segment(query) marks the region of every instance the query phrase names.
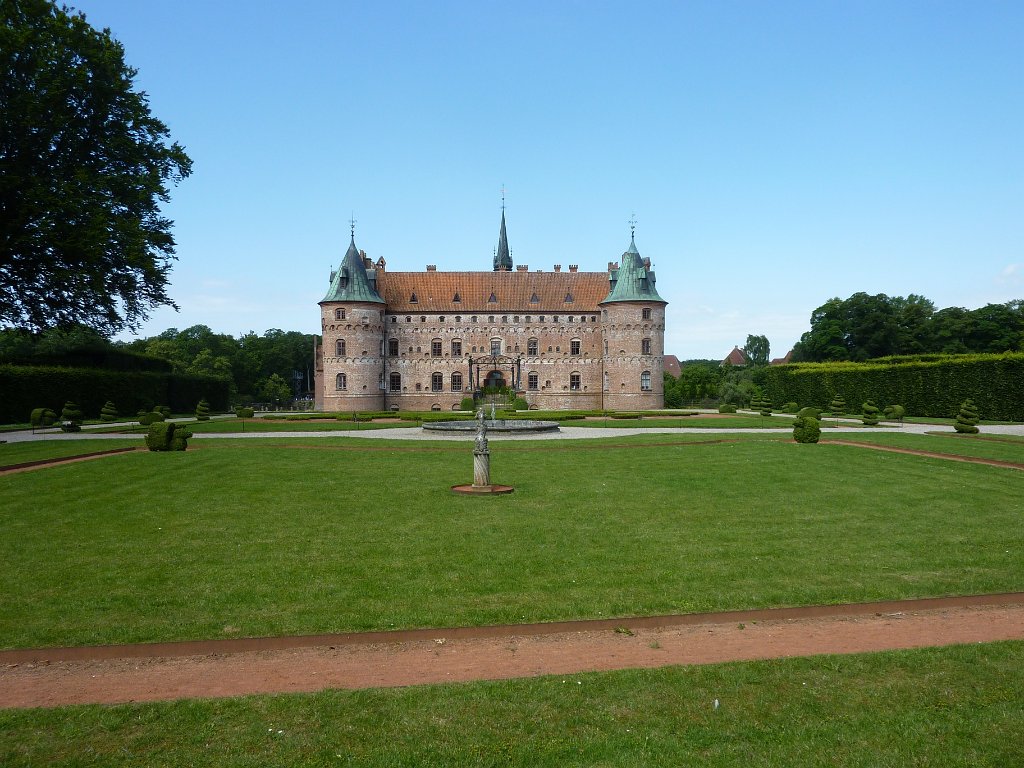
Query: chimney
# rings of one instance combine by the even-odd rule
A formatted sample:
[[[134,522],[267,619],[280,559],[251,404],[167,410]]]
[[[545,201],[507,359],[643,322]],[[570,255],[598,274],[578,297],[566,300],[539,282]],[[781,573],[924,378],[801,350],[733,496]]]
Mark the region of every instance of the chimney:
[[[561,265],[556,263],[553,267],[555,273],[556,272],[557,273],[561,271]]]
[[[649,270],[651,266],[651,262],[649,257],[644,257],[643,259],[643,263],[645,267],[645,268]]]
[[[578,272],[578,265],[569,265],[569,269],[568,267],[570,273],[574,273]]]
[[[528,271],[528,265],[520,264],[516,266],[516,271],[520,272],[524,272]]]
[[[426,267],[426,271],[429,272],[436,272],[436,265],[434,265],[428,264]]]
[[[616,262],[609,262],[608,265],[608,271],[612,271],[620,269],[619,268],[619,264]]]

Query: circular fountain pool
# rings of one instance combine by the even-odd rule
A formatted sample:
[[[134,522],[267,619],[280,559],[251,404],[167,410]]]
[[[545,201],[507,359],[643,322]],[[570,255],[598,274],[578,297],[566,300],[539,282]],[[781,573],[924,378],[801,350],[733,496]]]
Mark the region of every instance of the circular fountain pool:
[[[522,434],[559,431],[559,426],[558,422],[531,420],[509,419],[485,419],[487,433]],[[477,432],[478,424],[477,420],[465,420],[425,423],[421,426],[424,430],[442,432],[471,434]]]

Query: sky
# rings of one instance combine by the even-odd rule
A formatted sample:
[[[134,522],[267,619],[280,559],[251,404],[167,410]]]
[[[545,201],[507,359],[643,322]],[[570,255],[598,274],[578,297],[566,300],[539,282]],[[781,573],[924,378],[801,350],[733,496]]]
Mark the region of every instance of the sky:
[[[581,271],[603,271],[627,249],[634,214],[637,248],[651,259],[667,309],[665,348],[682,359],[720,359],[752,333],[768,336],[772,356],[783,356],[808,328],[811,312],[830,298],[862,292],[926,296],[937,305],[973,308],[1024,296],[1024,2],[871,2],[597,2],[271,2],[263,0],[68,0],[97,27],[108,27],[121,43],[153,110],[194,160],[193,175],[172,189],[166,212],[175,222],[177,254],[168,291],[181,310],[155,309],[137,336],[200,324],[233,336],[275,328],[316,333],[330,272],[346,251],[353,217],[357,246],[395,271],[491,269],[504,191],[511,257],[533,270],[578,264]]]

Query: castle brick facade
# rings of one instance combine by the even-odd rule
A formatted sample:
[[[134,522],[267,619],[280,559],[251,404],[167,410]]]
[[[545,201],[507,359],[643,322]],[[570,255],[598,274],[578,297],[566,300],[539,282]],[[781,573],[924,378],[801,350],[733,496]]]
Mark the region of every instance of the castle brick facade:
[[[457,410],[464,399],[487,387],[510,387],[534,409],[650,409],[663,407],[663,363],[666,302],[658,295],[649,260],[642,259],[633,241],[618,263],[609,263],[607,272],[580,272],[577,265],[545,271],[513,266],[508,251],[503,213],[493,271],[443,272],[430,265],[422,272],[388,272],[383,258],[374,263],[352,243],[338,271],[332,272],[330,290],[320,303],[322,341],[316,353],[315,397],[317,410],[346,412],[380,410]]]

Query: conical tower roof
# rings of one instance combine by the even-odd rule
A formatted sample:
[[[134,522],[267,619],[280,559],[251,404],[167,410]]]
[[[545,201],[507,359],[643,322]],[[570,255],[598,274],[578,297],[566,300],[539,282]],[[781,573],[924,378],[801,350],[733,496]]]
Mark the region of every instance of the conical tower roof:
[[[610,292],[601,303],[624,301],[635,301],[668,303],[657,293],[655,274],[642,259],[636,245],[632,234],[628,250],[622,254],[620,267],[610,272]]]
[[[510,254],[507,240],[504,208],[503,206],[502,211],[498,246],[497,251],[494,257],[493,271],[512,271],[513,267],[513,263]]]
[[[358,302],[385,303],[376,290],[374,283],[370,278],[364,265],[363,258],[355,244],[353,231],[350,245],[337,271],[332,273],[330,287],[322,302]]]

